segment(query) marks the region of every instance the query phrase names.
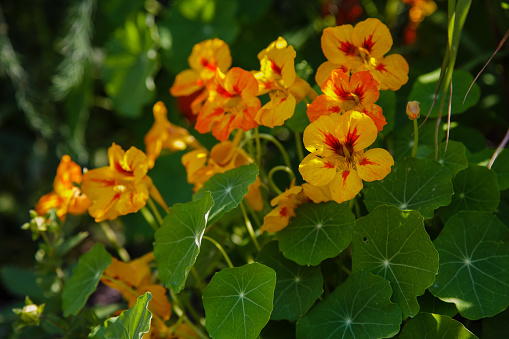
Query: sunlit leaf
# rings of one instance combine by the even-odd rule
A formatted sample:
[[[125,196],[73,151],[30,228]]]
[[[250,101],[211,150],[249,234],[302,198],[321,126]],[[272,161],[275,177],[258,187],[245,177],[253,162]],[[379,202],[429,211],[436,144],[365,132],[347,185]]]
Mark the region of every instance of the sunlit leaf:
[[[62,295],[62,307],[64,318],[72,314],[75,315],[83,308],[88,298],[96,289],[103,272],[108,267],[111,262],[111,257],[101,244],[96,244],[91,250],[80,257],[78,263],[74,268],[71,277],[65,282]]]
[[[402,339],[439,338],[447,338],[470,339],[478,338],[458,321],[450,317],[445,315],[425,313],[420,312],[415,318],[408,321],[403,328],[399,336]]]
[[[446,315],[450,317],[454,317],[458,312],[458,311],[454,304],[445,302],[434,296],[427,289],[426,292],[421,296],[417,298],[420,308],[420,312],[431,313],[437,314]]]
[[[206,321],[206,328],[212,338],[257,338],[263,328],[269,320],[273,307],[274,290],[276,283],[276,274],[274,270],[264,265],[257,263],[252,263],[244,266],[224,269],[214,275],[204,291],[203,299]]]
[[[389,282],[383,278],[365,271],[361,271],[352,274],[349,278],[322,301],[316,305],[303,317],[297,323],[297,338],[390,338],[399,332],[401,320],[401,311],[397,305],[390,302],[392,290]]]
[[[432,218],[435,209],[441,206],[447,205],[451,202],[452,190],[452,172],[434,160],[428,159],[422,159],[408,158],[394,164],[391,173],[382,180],[369,183],[365,199],[365,204],[370,212],[376,207],[383,204],[394,205],[403,210],[418,210],[424,218]]]
[[[352,272],[366,270],[381,276],[390,281],[393,291],[392,301],[396,303],[402,310],[403,318],[415,316],[419,311],[419,306],[416,297],[423,294],[426,289],[434,282],[435,276],[438,271],[438,255],[425,229],[422,216],[416,211],[402,211],[394,206],[383,205],[376,208],[368,215],[357,220],[354,230],[352,245]]]
[[[283,319],[296,320],[306,312],[320,296],[323,292],[323,279],[320,267],[306,267],[300,266],[292,261],[285,258],[279,250],[277,241],[273,241],[263,247],[258,257],[258,262],[274,269],[277,277],[274,295],[274,309],[271,315],[271,319],[278,320]]]
[[[254,164],[247,165],[238,167],[223,173],[218,173],[211,177],[196,194],[193,198],[193,200],[201,199],[207,191],[210,191],[214,202],[214,205],[210,211],[208,223],[211,224],[220,219],[223,214],[233,209],[239,205],[245,195],[247,194],[249,185],[255,182],[258,172],[258,167]]]
[[[200,251],[202,237],[206,226],[208,214],[214,203],[209,192],[205,192],[203,198],[192,202],[172,206],[170,213],[166,216],[161,227],[155,232],[154,254],[158,267],[159,276],[161,280],[166,286],[171,287],[177,294],[182,289],[192,266],[193,266]]]
[[[444,222],[460,211],[481,211],[494,212],[499,204],[500,198],[500,194],[496,176],[493,170],[490,170],[484,167],[473,165],[469,165],[467,169],[458,172],[453,181],[454,194],[450,204],[439,209],[439,215]]]
[[[454,215],[446,224],[441,234],[434,242],[435,246],[439,253],[440,259],[439,271],[433,286],[429,288],[430,292],[444,301],[455,303],[458,310],[463,317],[474,320],[486,317],[490,317],[504,310],[509,304],[509,229],[490,213],[466,211]]]
[[[291,223],[284,229],[278,233],[279,245],[285,257],[294,261],[300,265],[317,265],[324,260],[336,256],[350,244],[352,233],[352,228],[355,222],[355,217],[346,204],[338,204],[333,201],[328,203],[316,204],[310,203],[299,206],[296,210],[296,216],[291,219]]]
[[[464,145],[460,142],[449,140],[446,151],[446,143],[441,143],[439,147],[437,161],[452,171],[454,175],[460,171],[468,167],[468,161],[466,155],[466,149]],[[433,159],[434,159],[434,152],[427,157]]]
[[[120,338],[139,339],[143,338],[143,334],[148,332],[150,328],[150,322],[153,314],[148,309],[148,305],[152,297],[151,292],[146,292],[145,294],[139,297],[133,307],[123,312],[117,317],[111,318],[104,322],[104,325],[97,328],[93,331],[89,337],[100,339],[115,339]]]

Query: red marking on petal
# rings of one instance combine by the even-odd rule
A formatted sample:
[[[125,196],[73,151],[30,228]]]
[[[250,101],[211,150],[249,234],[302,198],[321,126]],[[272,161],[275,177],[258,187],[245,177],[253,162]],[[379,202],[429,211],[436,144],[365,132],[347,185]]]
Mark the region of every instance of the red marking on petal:
[[[286,218],[288,214],[287,211],[287,207],[283,207],[282,209],[281,207],[280,213],[279,211],[281,217],[285,218],[285,216]]]
[[[334,168],[334,165],[333,164],[329,162],[325,162],[323,168],[330,168],[328,169]]]
[[[215,71],[217,67],[214,63],[209,62],[208,60],[203,57],[200,59],[200,63],[206,68],[212,71]]]
[[[275,62],[271,60],[270,62],[271,68],[273,71],[279,75],[282,75],[282,69],[278,66],[277,66]]]
[[[128,176],[134,176],[133,172],[125,170],[118,162],[114,162],[114,166],[116,171],[117,171],[121,174]]]
[[[375,70],[382,72],[387,72],[387,69],[386,69],[384,64],[382,63],[378,63],[375,68]]]
[[[349,177],[350,171],[348,170],[344,170],[346,171],[343,171],[341,175],[342,175],[343,183],[344,186],[347,179],[348,175]]]
[[[374,45],[376,44],[376,41],[373,41],[373,36],[371,33],[371,35],[365,38],[363,44],[362,42],[362,47],[370,53],[371,53],[372,50]]]
[[[340,44],[340,45],[339,49],[349,56],[353,56],[357,55],[357,47],[350,42],[348,41],[343,41],[337,40]]]
[[[350,92],[343,87],[343,84],[339,84],[339,86],[335,82],[334,87],[334,93],[341,99],[346,101],[347,100],[351,100],[351,96]]]
[[[226,98],[230,98],[234,96],[234,94],[229,93],[225,88],[220,85],[217,85],[216,89],[215,89],[217,93]]]
[[[354,130],[349,130],[347,134],[346,139],[345,145],[350,153],[351,154],[353,153],[355,144],[360,135],[359,135],[357,130],[357,126],[356,126],[352,129]]]
[[[363,158],[359,163],[360,166],[371,165],[375,164],[375,163],[366,158]]]
[[[329,146],[330,149],[337,154],[341,156],[344,156],[343,148],[341,143],[336,137],[329,133],[326,134],[322,132],[323,133],[325,138],[324,143]]]
[[[341,108],[338,106],[333,106],[329,108],[329,111],[333,113],[337,113],[341,112]]]

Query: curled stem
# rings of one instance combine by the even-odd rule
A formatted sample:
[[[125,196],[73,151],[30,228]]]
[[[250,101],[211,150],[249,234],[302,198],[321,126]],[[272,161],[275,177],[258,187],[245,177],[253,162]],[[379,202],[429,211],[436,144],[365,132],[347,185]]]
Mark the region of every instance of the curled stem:
[[[295,179],[295,175],[291,168],[286,166],[276,166],[269,171],[268,178],[269,185],[278,195],[282,193],[282,192],[273,181],[273,174],[279,171],[284,171],[288,173],[290,178],[290,181],[293,181]]]
[[[300,133],[296,131],[297,132],[294,132],[296,146],[298,158],[301,163],[304,158],[302,143],[302,139]]]
[[[264,139],[273,143],[278,148],[282,155],[285,163],[288,167],[291,167],[291,162],[289,157],[286,151],[283,146],[276,138],[269,134],[261,133],[256,134],[254,136],[250,136],[243,140],[241,144],[240,143],[239,148],[243,148],[246,143],[251,140],[255,138]]]
[[[210,237],[204,235],[203,238],[213,243],[216,247],[222,254],[230,268],[234,268],[234,266],[231,261],[228,255],[222,246],[214,239]]]
[[[245,223],[247,229],[250,236],[253,241],[254,244],[258,251],[258,253],[261,249],[261,248],[257,240],[251,223],[246,211],[246,209],[244,205],[244,203],[242,203],[240,204]]]

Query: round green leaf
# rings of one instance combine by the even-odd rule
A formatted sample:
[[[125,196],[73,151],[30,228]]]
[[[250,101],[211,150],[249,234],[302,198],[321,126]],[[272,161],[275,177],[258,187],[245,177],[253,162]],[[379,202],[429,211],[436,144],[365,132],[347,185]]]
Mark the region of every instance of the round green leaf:
[[[285,258],[279,250],[277,241],[272,241],[263,247],[258,257],[258,261],[263,264],[274,269],[277,277],[274,295],[274,308],[270,319],[277,320],[285,319],[292,320],[296,320],[305,313],[306,313],[313,304],[323,293],[323,279],[320,267],[306,267],[300,266],[292,261]]]
[[[383,108],[383,114],[385,117],[388,124],[383,127],[382,134],[387,135],[394,129],[396,117],[396,106],[397,100],[396,95],[394,91],[380,91],[380,95],[376,103],[378,105]]]
[[[461,70],[454,70],[452,77],[453,92],[452,95],[452,114],[463,113],[469,108],[475,105],[480,100],[480,87],[475,82],[464,102],[463,101],[468,90],[473,81],[473,77],[469,72]],[[435,98],[435,92],[440,74],[440,68],[435,71],[419,76],[413,85],[411,92],[409,96],[409,100],[416,100],[420,102],[421,114],[425,116],[427,115],[432,105]],[[439,91],[436,100],[433,110],[429,117],[437,117],[442,96],[443,91]],[[448,111],[444,111],[441,116],[446,116]],[[449,96],[447,93],[447,103],[449,100]]]
[[[502,149],[495,160],[491,168],[497,176],[497,180],[501,191],[505,190],[509,188],[509,153],[506,149]],[[492,157],[494,153],[495,149],[486,149],[482,151],[474,154],[469,157],[469,162],[482,166],[487,166]]]
[[[412,122],[408,122],[403,128],[395,129],[393,138],[394,148],[394,156],[395,162],[411,156],[414,143],[414,127]],[[416,156],[418,158],[424,158],[430,154],[434,155],[435,135],[435,124],[436,120],[428,120],[419,130],[419,135],[418,146]],[[440,128],[438,140],[441,142],[446,134]]]
[[[444,143],[440,144],[439,148],[438,153],[437,161],[452,171],[455,176],[459,171],[468,168],[468,161],[466,155],[466,149],[464,145],[460,142],[449,140],[448,144]],[[434,153],[431,153],[428,158],[434,159]]]
[[[453,193],[452,186],[452,172],[434,160],[426,159],[407,158],[395,164],[391,172],[382,180],[369,183],[365,199],[365,203],[369,211],[380,205],[394,205],[403,210],[418,210],[424,218],[432,218],[436,208],[447,205],[451,202],[451,197]]]
[[[263,328],[269,320],[273,307],[273,300],[276,281],[276,274],[273,269],[258,263],[253,263],[244,266],[224,269],[214,275],[204,291],[203,298],[206,320],[206,328],[212,338],[257,338]]]
[[[430,292],[444,301],[455,303],[458,310],[463,317],[474,320],[486,317],[490,317],[506,309],[509,304],[509,231],[495,216],[486,212],[464,211],[453,216],[446,224],[441,234],[434,242],[435,246],[439,253],[440,259],[439,271],[434,285],[429,288]]]
[[[146,292],[145,294],[139,297],[133,307],[123,312],[117,317],[111,318],[105,321],[104,325],[97,328],[93,331],[89,337],[100,339],[129,338],[137,339],[142,338],[143,334],[149,332],[152,314],[148,309],[148,305],[152,297],[151,292]]]
[[[71,276],[64,284],[62,295],[62,310],[65,318],[71,314],[76,315],[84,306],[88,298],[96,289],[103,272],[111,264],[111,257],[101,244],[96,244],[91,250],[80,257],[78,263],[74,269]]]
[[[258,167],[254,164],[250,164],[229,170],[229,171],[222,173],[218,173],[211,177],[196,194],[193,198],[193,200],[201,199],[208,190],[211,193],[214,203],[209,215],[209,225],[220,219],[222,215],[238,206],[248,191],[248,187],[253,183],[254,183],[258,174]]]
[[[383,205],[376,208],[368,215],[357,220],[352,241],[352,272],[367,270],[373,273],[379,275],[390,281],[394,293],[391,300],[399,305],[402,311],[403,318],[415,316],[419,311],[419,305],[417,301],[417,296],[422,295],[425,291],[435,280],[435,276],[438,271],[438,255],[424,227],[422,216],[416,211],[402,211],[394,206]]]
[[[499,204],[500,198],[500,192],[498,187],[497,178],[494,172],[484,167],[473,165],[469,165],[467,169],[458,172],[453,181],[454,194],[451,203],[439,210],[439,215],[444,222],[460,211],[481,211],[494,212]]]
[[[450,317],[454,317],[458,313],[457,309],[453,303],[444,302],[430,293],[427,289],[423,295],[418,297],[418,301],[420,308],[420,312],[431,313],[437,314],[446,315]]]
[[[210,194],[210,192],[206,192],[202,199],[182,204],[177,204],[172,207],[170,212],[165,218],[161,227],[155,232],[154,256],[157,263],[159,276],[161,280],[165,285],[171,287],[177,294],[182,289],[192,266],[193,266],[200,251],[202,237],[206,226],[208,214],[214,203]]]
[[[333,257],[337,255],[348,246],[351,240],[353,226],[355,222],[355,217],[346,204],[338,204],[333,201],[328,203],[318,204],[309,203],[299,206],[296,210],[296,216],[291,219],[291,223],[284,229],[278,233],[279,241],[279,245],[285,257],[294,261],[300,265],[317,265],[325,259]]]
[[[399,332],[401,321],[401,311],[397,305],[390,302],[392,290],[388,281],[381,277],[365,271],[361,271],[352,274],[347,280],[333,291],[327,298],[316,305],[303,317],[297,323],[297,338],[390,338]]]
[[[424,313],[419,313],[415,318],[410,320],[403,328],[399,336],[400,339],[440,338],[471,339],[478,338],[466,328],[460,322],[453,319],[448,316],[436,314]]]

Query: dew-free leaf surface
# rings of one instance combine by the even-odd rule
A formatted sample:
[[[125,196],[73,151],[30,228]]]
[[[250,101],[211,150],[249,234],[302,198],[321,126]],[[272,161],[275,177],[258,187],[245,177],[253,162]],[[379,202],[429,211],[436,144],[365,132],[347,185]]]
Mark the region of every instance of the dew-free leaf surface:
[[[193,266],[200,251],[202,238],[206,227],[208,214],[214,203],[209,192],[205,192],[202,199],[182,204],[177,204],[172,207],[170,212],[165,218],[162,225],[155,233],[154,256],[158,266],[159,277],[166,286],[171,287],[177,294],[183,288],[191,267]]]
[[[464,211],[457,214],[448,221],[439,237],[433,242],[439,253],[440,259],[439,271],[435,282],[429,289],[432,294],[447,302],[453,302],[462,316],[472,320],[493,316],[507,308],[509,304],[509,230],[498,218],[487,212]]]
[[[220,219],[222,215],[238,206],[246,194],[247,194],[249,185],[255,182],[259,170],[255,164],[250,164],[229,170],[229,171],[222,173],[218,173],[211,177],[196,194],[193,198],[193,200],[201,199],[208,190],[211,193],[214,203],[209,215],[208,223],[211,224]]]
[[[396,303],[402,310],[403,318],[415,316],[419,311],[419,305],[417,301],[417,296],[422,295],[425,291],[434,281],[439,266],[438,261],[438,253],[435,249],[425,229],[422,216],[416,211],[402,211],[394,206],[383,205],[376,208],[368,215],[357,220],[354,230],[352,245],[352,272],[366,270],[377,275],[381,276],[390,281],[393,291],[392,301]]]
[[[152,298],[151,292],[146,292],[145,294],[139,297],[133,307],[123,312],[117,317],[110,318],[104,322],[104,325],[97,328],[94,331],[90,336],[91,338],[104,339],[141,339],[145,333],[149,332],[152,315],[147,306]]]
[[[397,206],[400,210],[418,210],[424,218],[432,218],[436,208],[447,205],[451,202],[451,196],[453,195],[452,184],[452,172],[434,160],[426,159],[407,158],[393,165],[392,171],[382,180],[369,183],[365,199],[365,203],[369,211],[373,211],[375,207],[385,204]]]
[[[258,257],[258,262],[274,269],[277,277],[274,295],[274,308],[270,319],[277,320],[286,319],[295,321],[301,316],[308,311],[313,304],[323,293],[323,279],[320,267],[309,267],[299,266],[294,262],[285,258],[279,250],[277,240],[264,245]]]
[[[300,265],[317,265],[325,259],[333,257],[337,255],[348,246],[351,240],[353,226],[355,222],[355,217],[348,207],[346,203],[338,204],[333,201],[328,203],[316,204],[310,203],[301,205],[295,210],[296,216],[291,219],[291,223],[284,229],[278,233],[279,241],[279,246],[285,257],[294,261]]]
[[[452,171],[455,176],[459,171],[468,168],[468,160],[466,156],[466,149],[464,145],[460,142],[449,140],[447,147],[445,142],[441,143],[439,147],[437,161]],[[427,156],[431,159],[434,159],[434,152]]]
[[[297,338],[390,338],[399,332],[401,320],[401,309],[390,301],[392,290],[388,281],[381,277],[366,271],[360,271],[352,274],[344,283],[340,285],[328,296],[322,301],[317,304],[303,317],[297,323]]]
[[[413,123],[409,122],[405,126],[394,131],[394,161],[400,161],[406,157],[410,157],[411,155],[414,143],[414,130]],[[419,130],[419,135],[418,146],[416,156],[418,158],[424,158],[431,154],[434,154],[435,132],[435,120],[428,120]],[[439,135],[438,139],[440,143],[445,138],[445,133],[441,130],[439,130]]]
[[[425,313],[421,312],[414,318],[408,321],[403,328],[398,338],[405,339],[446,338],[471,339],[478,338],[473,333],[463,326],[463,324],[445,315]]]
[[[244,266],[224,269],[214,275],[205,289],[203,296],[203,302],[206,320],[206,328],[212,338],[257,338],[263,328],[269,320],[273,307],[274,290],[276,283],[276,274],[274,270],[264,265],[257,263],[251,263]]]
[[[493,163],[491,168],[497,176],[497,180],[501,191],[505,190],[509,188],[509,151],[505,149],[502,149]],[[495,150],[496,149],[486,149],[482,151],[471,155],[470,155],[468,159],[472,163],[476,164],[480,166],[486,166],[488,165]]]
[[[111,257],[101,244],[96,244],[91,250],[80,257],[77,265],[73,270],[71,277],[65,282],[62,294],[62,308],[64,317],[77,314],[85,304],[88,298],[95,290],[104,271],[111,262]]]

